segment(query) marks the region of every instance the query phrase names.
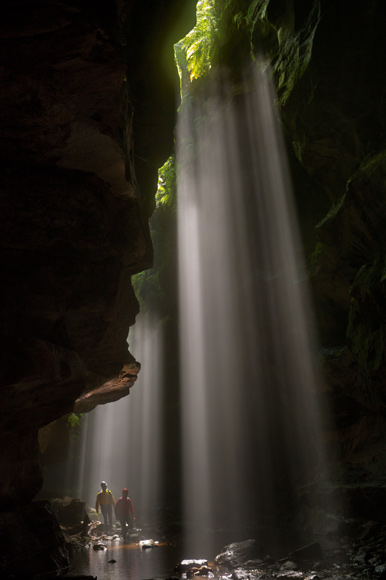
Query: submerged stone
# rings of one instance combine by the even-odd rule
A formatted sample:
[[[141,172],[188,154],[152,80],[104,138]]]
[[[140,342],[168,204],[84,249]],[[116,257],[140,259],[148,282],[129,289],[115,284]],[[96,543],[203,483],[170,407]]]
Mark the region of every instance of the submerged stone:
[[[100,550],[105,550],[106,548],[107,547],[103,544],[99,543],[93,546],[93,550],[97,551]]]

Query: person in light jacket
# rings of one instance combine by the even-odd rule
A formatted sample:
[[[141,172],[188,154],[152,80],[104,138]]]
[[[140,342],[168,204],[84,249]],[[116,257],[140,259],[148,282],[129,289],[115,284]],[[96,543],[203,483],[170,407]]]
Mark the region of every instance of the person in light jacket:
[[[107,484],[104,480],[101,483],[101,491],[98,492],[96,499],[96,503],[95,508],[97,513],[99,513],[99,507],[101,510],[105,526],[108,530],[113,524],[113,507],[115,506],[115,502],[114,497],[111,491],[107,488]]]

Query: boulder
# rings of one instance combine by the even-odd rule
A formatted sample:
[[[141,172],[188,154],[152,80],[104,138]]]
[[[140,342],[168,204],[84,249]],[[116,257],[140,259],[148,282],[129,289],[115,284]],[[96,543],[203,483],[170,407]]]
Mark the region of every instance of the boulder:
[[[266,555],[266,550],[262,544],[253,539],[249,539],[244,541],[230,544],[224,547],[220,554],[215,557],[215,561],[216,565],[231,568],[239,568],[249,560],[260,559]]]
[[[65,573],[69,568],[69,556],[65,540],[54,510],[49,502],[45,501],[32,502],[29,506],[0,514],[0,544],[2,548],[2,558],[0,558],[0,576],[3,580],[14,578],[33,578],[39,574],[54,575],[58,573]]]

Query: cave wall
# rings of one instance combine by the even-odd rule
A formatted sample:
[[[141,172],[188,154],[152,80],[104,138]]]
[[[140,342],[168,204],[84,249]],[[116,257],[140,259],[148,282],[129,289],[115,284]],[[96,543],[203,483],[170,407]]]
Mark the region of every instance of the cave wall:
[[[194,2],[171,0],[16,0],[2,3],[0,23],[0,205],[0,246],[2,271],[0,401],[2,417],[0,463],[4,475],[0,483],[0,510],[29,503],[41,486],[37,435],[39,428],[75,409],[82,411],[129,393],[140,367],[127,350],[126,336],[139,308],[131,286],[131,276],[152,264],[152,252],[147,221],[153,209],[158,168],[172,151],[178,82],[172,56],[163,50],[167,42],[181,38],[194,24]],[[270,56],[278,90],[280,114],[288,145],[295,189],[310,266],[316,314],[323,349],[326,389],[333,404],[337,447],[352,479],[365,484],[380,482],[385,466],[385,260],[385,66],[384,5],[381,0],[344,2],[340,0],[267,0],[263,26],[257,26],[252,40]],[[228,58],[240,58],[230,40]],[[234,0],[244,8],[250,3]]]
[[[173,62],[172,41],[180,39],[194,23],[195,2],[182,5],[175,0],[144,2],[137,0],[18,0],[2,3],[0,11],[0,192],[0,244],[3,297],[0,306],[1,333],[0,406],[2,415],[0,463],[3,474],[0,485],[0,510],[29,503],[42,485],[38,454],[38,429],[75,409],[81,412],[128,394],[135,381],[140,367],[128,350],[127,335],[138,311],[130,276],[152,265],[152,249],[147,221],[153,207],[158,168],[172,152],[178,78]]]
[[[386,44],[384,29],[386,6],[380,1],[347,3],[343,1],[286,2],[286,11],[280,2],[272,0],[268,3],[267,17],[278,40],[269,47],[278,93],[279,110],[288,145],[295,190],[308,261],[328,404],[332,411],[333,425],[330,442],[336,454],[338,478],[344,494],[355,488],[349,502],[352,514],[376,513],[372,507],[386,505],[384,474],[386,463],[384,444],[386,431],[385,410],[386,383],[385,316],[386,307],[385,264],[386,182],[385,177],[385,64]]]

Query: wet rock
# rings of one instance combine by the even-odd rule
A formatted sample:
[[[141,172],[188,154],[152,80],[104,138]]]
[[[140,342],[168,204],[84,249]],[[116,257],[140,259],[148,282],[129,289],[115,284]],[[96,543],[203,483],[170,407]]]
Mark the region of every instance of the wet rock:
[[[43,574],[65,573],[69,566],[69,555],[64,536],[50,502],[39,501],[23,508],[0,514],[0,578],[4,579],[13,578],[34,578],[38,573]]]
[[[297,568],[297,566],[293,561],[287,560],[280,566],[280,570],[292,570]]]
[[[104,524],[98,521],[93,521],[89,526],[88,534],[91,538],[96,539],[104,534]]]
[[[259,559],[254,559],[256,560],[247,560],[249,561],[245,562],[244,567],[248,569],[254,569],[265,565],[265,563],[263,560]]]
[[[146,540],[141,540],[139,543],[142,549],[147,549],[155,547],[158,547],[158,542],[153,540],[154,539],[150,539]]]
[[[288,571],[283,571],[278,574],[277,577],[278,580],[283,580],[290,579],[301,580],[304,578],[303,573],[298,571],[292,570],[286,570]]]
[[[354,554],[356,555],[352,558],[353,562],[360,564],[365,564],[366,560],[366,553],[364,552],[360,552],[356,554]]]
[[[208,566],[208,560],[204,559],[184,559],[186,560],[182,560],[175,568],[175,571],[181,573],[187,572],[192,569],[195,568],[200,568],[203,566]]]
[[[213,577],[213,575],[209,567],[207,566],[202,566],[198,567],[192,567],[192,568],[188,570],[186,574],[187,578],[192,578],[200,576]]]
[[[64,576],[56,576],[56,580],[97,580],[97,577],[95,577],[87,575],[76,575],[70,576],[72,575],[68,575]]]
[[[249,539],[242,542],[238,542],[230,544],[224,547],[220,554],[215,557],[215,561],[216,565],[231,568],[241,568],[248,560],[259,559],[263,558],[266,554],[266,549],[254,539]]]
[[[250,580],[250,576],[249,572],[248,572],[243,569],[238,569],[234,570],[231,576],[231,579],[234,580]]]
[[[86,512],[86,504],[79,499],[75,499],[65,498],[69,501],[63,500],[62,504],[56,505],[56,510],[58,518],[60,524],[64,526],[74,526],[85,520]]]
[[[289,558],[294,560],[298,562],[302,560],[316,560],[323,559],[324,556],[323,551],[321,546],[318,542],[314,542],[296,550],[289,554]]]
[[[105,550],[106,548],[106,546],[104,544],[100,543],[96,544],[94,544],[93,549],[93,550],[97,551],[101,550]]]

